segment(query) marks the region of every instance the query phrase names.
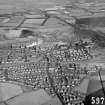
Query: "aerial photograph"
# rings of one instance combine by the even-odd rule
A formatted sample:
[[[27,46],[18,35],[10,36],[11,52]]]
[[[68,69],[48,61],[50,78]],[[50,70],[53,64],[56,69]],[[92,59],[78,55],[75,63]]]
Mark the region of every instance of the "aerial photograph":
[[[105,105],[105,42],[105,0],[0,0],[0,105]]]

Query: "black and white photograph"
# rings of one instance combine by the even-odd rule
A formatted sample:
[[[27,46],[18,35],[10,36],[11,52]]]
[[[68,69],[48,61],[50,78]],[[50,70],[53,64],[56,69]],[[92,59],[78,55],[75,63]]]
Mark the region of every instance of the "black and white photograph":
[[[105,0],[0,0],[0,105],[105,105]]]

